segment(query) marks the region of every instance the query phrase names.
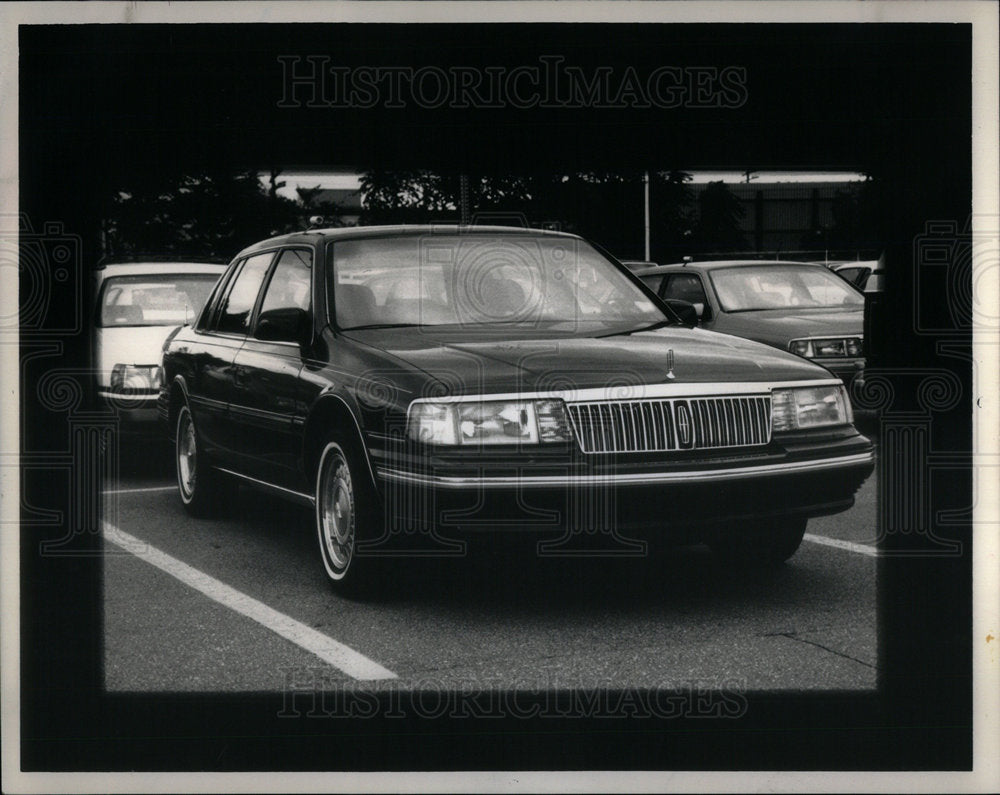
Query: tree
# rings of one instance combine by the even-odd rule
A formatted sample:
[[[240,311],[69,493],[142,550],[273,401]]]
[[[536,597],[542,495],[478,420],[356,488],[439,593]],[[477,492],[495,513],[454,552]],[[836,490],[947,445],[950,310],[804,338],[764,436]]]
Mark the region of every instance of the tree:
[[[298,204],[271,191],[266,193],[256,172],[219,172],[165,175],[121,186],[112,196],[105,224],[108,256],[115,258],[135,258],[147,256],[227,260],[246,245],[269,236],[300,228]],[[272,174],[272,187],[277,174]]]
[[[884,205],[883,187],[882,182],[867,176],[864,182],[852,188],[836,191],[832,208],[833,224],[829,230],[829,248],[839,250],[853,250],[880,249],[884,244],[884,238],[879,228],[880,214]]]
[[[657,262],[673,262],[688,254],[692,244],[692,237],[697,218],[692,208],[694,193],[688,185],[693,176],[685,171],[673,170],[656,172],[651,175],[650,192],[651,218],[651,255]]]
[[[642,220],[643,194],[641,173],[581,172],[525,175],[509,174],[470,174],[470,208],[473,219],[488,219],[494,214],[508,224],[522,218],[531,226],[556,228],[577,233],[594,240],[621,257],[637,257],[642,249]],[[424,170],[406,171],[368,170],[362,177],[364,204],[362,224],[455,222],[459,220],[460,174]]]
[[[296,187],[296,193],[304,209],[315,209],[315,204],[317,197],[321,194],[323,189],[319,184],[312,188]]]
[[[423,223],[451,220],[457,217],[457,187],[453,191],[441,174],[427,170],[385,170],[373,169],[364,172],[361,179],[361,189],[363,197],[361,224]]]
[[[743,204],[728,188],[722,180],[709,183],[698,197],[698,217],[692,235],[694,247],[703,252],[728,251],[737,251],[745,249],[745,241],[739,224],[745,214]]]

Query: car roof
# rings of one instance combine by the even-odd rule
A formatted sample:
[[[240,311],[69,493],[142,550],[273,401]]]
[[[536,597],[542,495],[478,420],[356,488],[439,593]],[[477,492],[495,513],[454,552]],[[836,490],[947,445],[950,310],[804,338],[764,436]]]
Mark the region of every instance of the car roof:
[[[661,269],[678,269],[683,268],[692,269],[709,270],[726,267],[773,266],[799,266],[813,268],[821,268],[825,266],[812,263],[790,260],[715,260],[711,261],[670,263],[660,266]]]
[[[319,237],[333,240],[370,238],[374,237],[446,234],[468,234],[539,235],[572,239],[580,239],[578,235],[555,231],[531,228],[494,225],[426,224],[422,225],[393,225],[311,229],[278,236],[259,241],[239,252],[238,256],[279,245],[302,243],[314,244]]]
[[[95,270],[99,278],[107,278],[112,276],[127,275],[195,273],[211,273],[220,274],[227,268],[227,263],[199,262],[181,262],[140,261],[136,262],[128,262],[108,263],[98,266]]]
[[[656,266],[658,267],[653,267],[632,271],[632,275],[638,277],[662,275],[666,272],[664,266]]]

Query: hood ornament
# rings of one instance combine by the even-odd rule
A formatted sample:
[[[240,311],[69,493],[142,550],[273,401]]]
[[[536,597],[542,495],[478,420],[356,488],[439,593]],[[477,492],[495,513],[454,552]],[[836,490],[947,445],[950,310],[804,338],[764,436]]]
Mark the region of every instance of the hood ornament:
[[[674,365],[674,353],[672,349],[669,349],[667,353],[667,363],[668,371],[666,374],[666,378],[670,380],[675,379],[675,375],[673,371]]]

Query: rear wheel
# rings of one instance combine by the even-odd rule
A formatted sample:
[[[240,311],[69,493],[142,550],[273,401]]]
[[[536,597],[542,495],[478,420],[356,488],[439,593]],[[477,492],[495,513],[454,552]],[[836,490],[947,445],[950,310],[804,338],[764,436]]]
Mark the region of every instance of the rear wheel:
[[[209,460],[203,451],[190,409],[184,404],[178,414],[175,438],[175,456],[178,487],[181,500],[184,507],[192,516],[209,516],[218,512],[220,506],[225,502],[231,491],[233,485],[211,467]]]
[[[807,517],[782,517],[757,522],[736,528],[730,528],[725,532],[716,532],[709,539],[709,545],[715,555],[728,563],[747,565],[757,565],[780,564],[793,556],[802,542],[807,524]]]
[[[361,468],[361,453],[342,440],[334,439],[325,444],[317,470],[315,495],[316,507],[316,528],[322,562],[329,581],[338,591],[350,595],[360,595],[371,592],[376,584],[376,558],[357,554],[359,543],[381,529],[377,524],[381,515],[377,497],[365,471]]]

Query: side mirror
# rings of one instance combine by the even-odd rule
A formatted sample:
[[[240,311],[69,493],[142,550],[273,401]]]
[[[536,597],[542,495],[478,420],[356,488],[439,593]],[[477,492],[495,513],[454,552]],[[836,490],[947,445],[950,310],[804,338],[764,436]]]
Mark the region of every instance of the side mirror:
[[[699,304],[695,304],[681,299],[665,299],[665,302],[669,307],[681,320],[687,327],[694,327],[699,324],[701,316],[701,311],[699,311]],[[705,305],[700,305],[703,310]]]
[[[273,341],[292,342],[304,345],[309,342],[309,315],[305,310],[295,307],[270,310],[260,314],[254,335],[256,339],[264,341]]]

